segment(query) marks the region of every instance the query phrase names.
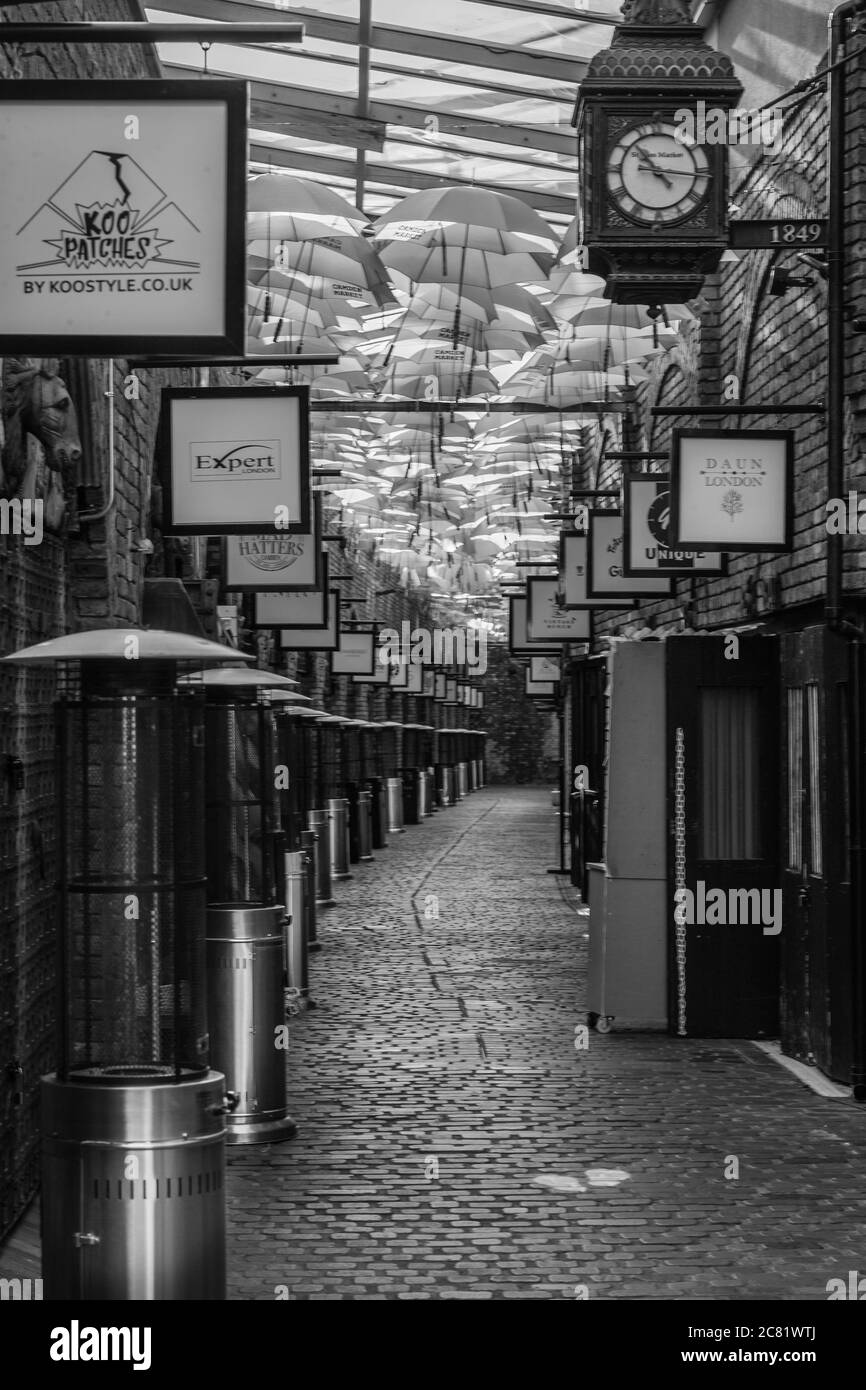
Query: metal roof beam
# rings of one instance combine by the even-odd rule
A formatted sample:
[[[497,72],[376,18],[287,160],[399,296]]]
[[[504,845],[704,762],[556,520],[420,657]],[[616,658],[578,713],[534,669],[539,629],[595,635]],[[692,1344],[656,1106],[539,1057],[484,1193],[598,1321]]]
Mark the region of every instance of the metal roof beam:
[[[437,109],[378,101],[370,102],[370,118],[373,123],[407,129],[429,130],[429,116],[435,115],[440,133],[514,147],[522,146],[575,157],[576,146],[573,134],[562,134],[547,127],[520,126]],[[268,120],[278,122],[280,110],[301,109],[313,115],[336,116],[357,122],[356,101],[352,98],[309,88],[249,80],[252,110],[269,108]],[[167,61],[163,65],[168,76],[204,78],[200,69]],[[225,78],[239,74],[212,71],[210,76]],[[347,143],[357,147],[358,139],[354,138]]]
[[[521,199],[541,213],[556,213],[569,218],[575,216],[576,194],[574,199],[533,189],[490,183],[453,176],[441,176],[403,167],[368,163],[365,170],[368,184],[393,186],[396,198],[401,196],[400,190],[408,191],[428,188],[458,186],[495,189]],[[355,165],[353,160],[322,156],[265,145],[251,144],[249,160],[268,166],[288,168],[298,172],[318,172],[343,178],[350,183],[354,183]]]
[[[455,63],[478,68],[488,68],[577,85],[587,68],[587,62],[538,51],[529,48],[482,42],[390,25],[373,24],[370,47],[377,50],[434,59],[438,62]],[[362,42],[359,24],[350,20],[340,19],[311,10],[292,7],[291,18],[303,24],[306,37],[357,47]],[[185,13],[213,20],[244,21],[266,9],[272,14],[273,6],[248,3],[248,0],[175,0]],[[173,12],[172,0],[161,0],[161,3],[146,4],[148,9]],[[313,61],[317,55],[312,53],[307,55]],[[573,20],[583,16],[571,14]]]

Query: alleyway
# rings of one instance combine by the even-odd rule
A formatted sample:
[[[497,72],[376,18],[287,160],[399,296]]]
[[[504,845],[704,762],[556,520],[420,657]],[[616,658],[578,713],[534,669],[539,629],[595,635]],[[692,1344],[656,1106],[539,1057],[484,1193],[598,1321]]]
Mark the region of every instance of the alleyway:
[[[566,880],[549,874],[556,850],[556,821],[548,792],[489,788],[399,836],[337,889],[338,906],[318,918],[323,951],[311,961],[316,1009],[291,1020],[290,1086],[300,1136],[290,1144],[231,1151],[229,1186],[229,1297],[233,1299],[542,1299],[825,1300],[827,1281],[866,1267],[864,1247],[866,1111],[848,1100],[820,1098],[750,1043],[682,1041],[664,1036],[591,1033],[588,1050],[575,1050],[575,1028],[585,1023],[586,921]]]

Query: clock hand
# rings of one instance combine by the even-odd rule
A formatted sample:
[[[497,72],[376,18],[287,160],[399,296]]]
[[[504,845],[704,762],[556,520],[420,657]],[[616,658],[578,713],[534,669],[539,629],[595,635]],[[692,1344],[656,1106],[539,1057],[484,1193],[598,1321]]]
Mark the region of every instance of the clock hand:
[[[696,175],[685,171],[668,170],[662,171],[650,165],[640,165],[639,169],[654,172],[667,179],[678,178],[688,178],[695,181]]]
[[[667,177],[666,173],[655,164],[652,154],[648,152],[642,147],[636,145],[635,153],[639,159],[646,161],[643,165],[638,166],[640,169],[652,172],[666,183],[668,187],[672,186]]]
[[[665,183],[668,188],[674,187],[666,172],[651,164],[638,164],[639,170],[651,172]]]

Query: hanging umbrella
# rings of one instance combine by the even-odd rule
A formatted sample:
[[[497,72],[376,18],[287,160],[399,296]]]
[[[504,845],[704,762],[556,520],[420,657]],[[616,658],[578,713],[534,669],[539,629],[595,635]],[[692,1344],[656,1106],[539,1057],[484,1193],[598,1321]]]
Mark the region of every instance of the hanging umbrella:
[[[520,199],[507,194],[485,189],[446,187],[426,190],[407,196],[373,224],[377,240],[415,241],[447,228],[467,228],[480,239],[479,249],[492,249],[489,232],[497,233],[508,251],[532,249],[556,253],[557,239],[546,222]]]
[[[278,235],[288,235],[290,226],[312,227],[320,235],[323,228],[330,233],[353,235],[369,224],[369,219],[358,209],[354,207],[324,184],[289,174],[271,173],[253,177],[247,185],[247,209],[251,224],[262,214],[278,215],[284,219],[285,227]],[[293,232],[291,240],[304,239]]]

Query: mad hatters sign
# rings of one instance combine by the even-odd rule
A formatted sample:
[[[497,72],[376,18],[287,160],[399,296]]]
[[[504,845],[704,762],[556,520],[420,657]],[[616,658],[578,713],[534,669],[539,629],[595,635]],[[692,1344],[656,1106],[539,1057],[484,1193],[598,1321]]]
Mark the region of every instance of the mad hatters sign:
[[[215,534],[310,533],[311,525],[309,441],[309,393],[306,387],[230,387],[218,388],[163,389],[157,448],[163,492],[164,532],[168,534]]]
[[[788,552],[793,548],[793,432],[788,430],[724,431],[707,430],[675,430],[671,474],[671,519],[672,543],[677,547],[699,548],[707,551]]]
[[[635,474],[624,480],[624,535],[623,574],[630,578],[650,578],[661,573],[673,577],[695,575],[720,575],[726,572],[726,559],[716,552],[680,549],[671,544],[671,496],[669,475]]]
[[[0,84],[0,299],[0,352],[102,356],[155,352],[231,354],[243,351],[245,336],[244,284],[236,269],[243,264],[245,230],[247,83],[240,81],[184,82],[17,82]]]
[[[224,587],[228,592],[303,591],[322,589],[324,582],[324,554],[321,543],[321,510],[317,499],[313,504],[314,524],[310,533],[287,533],[279,531],[255,535],[230,535],[224,539]]]

